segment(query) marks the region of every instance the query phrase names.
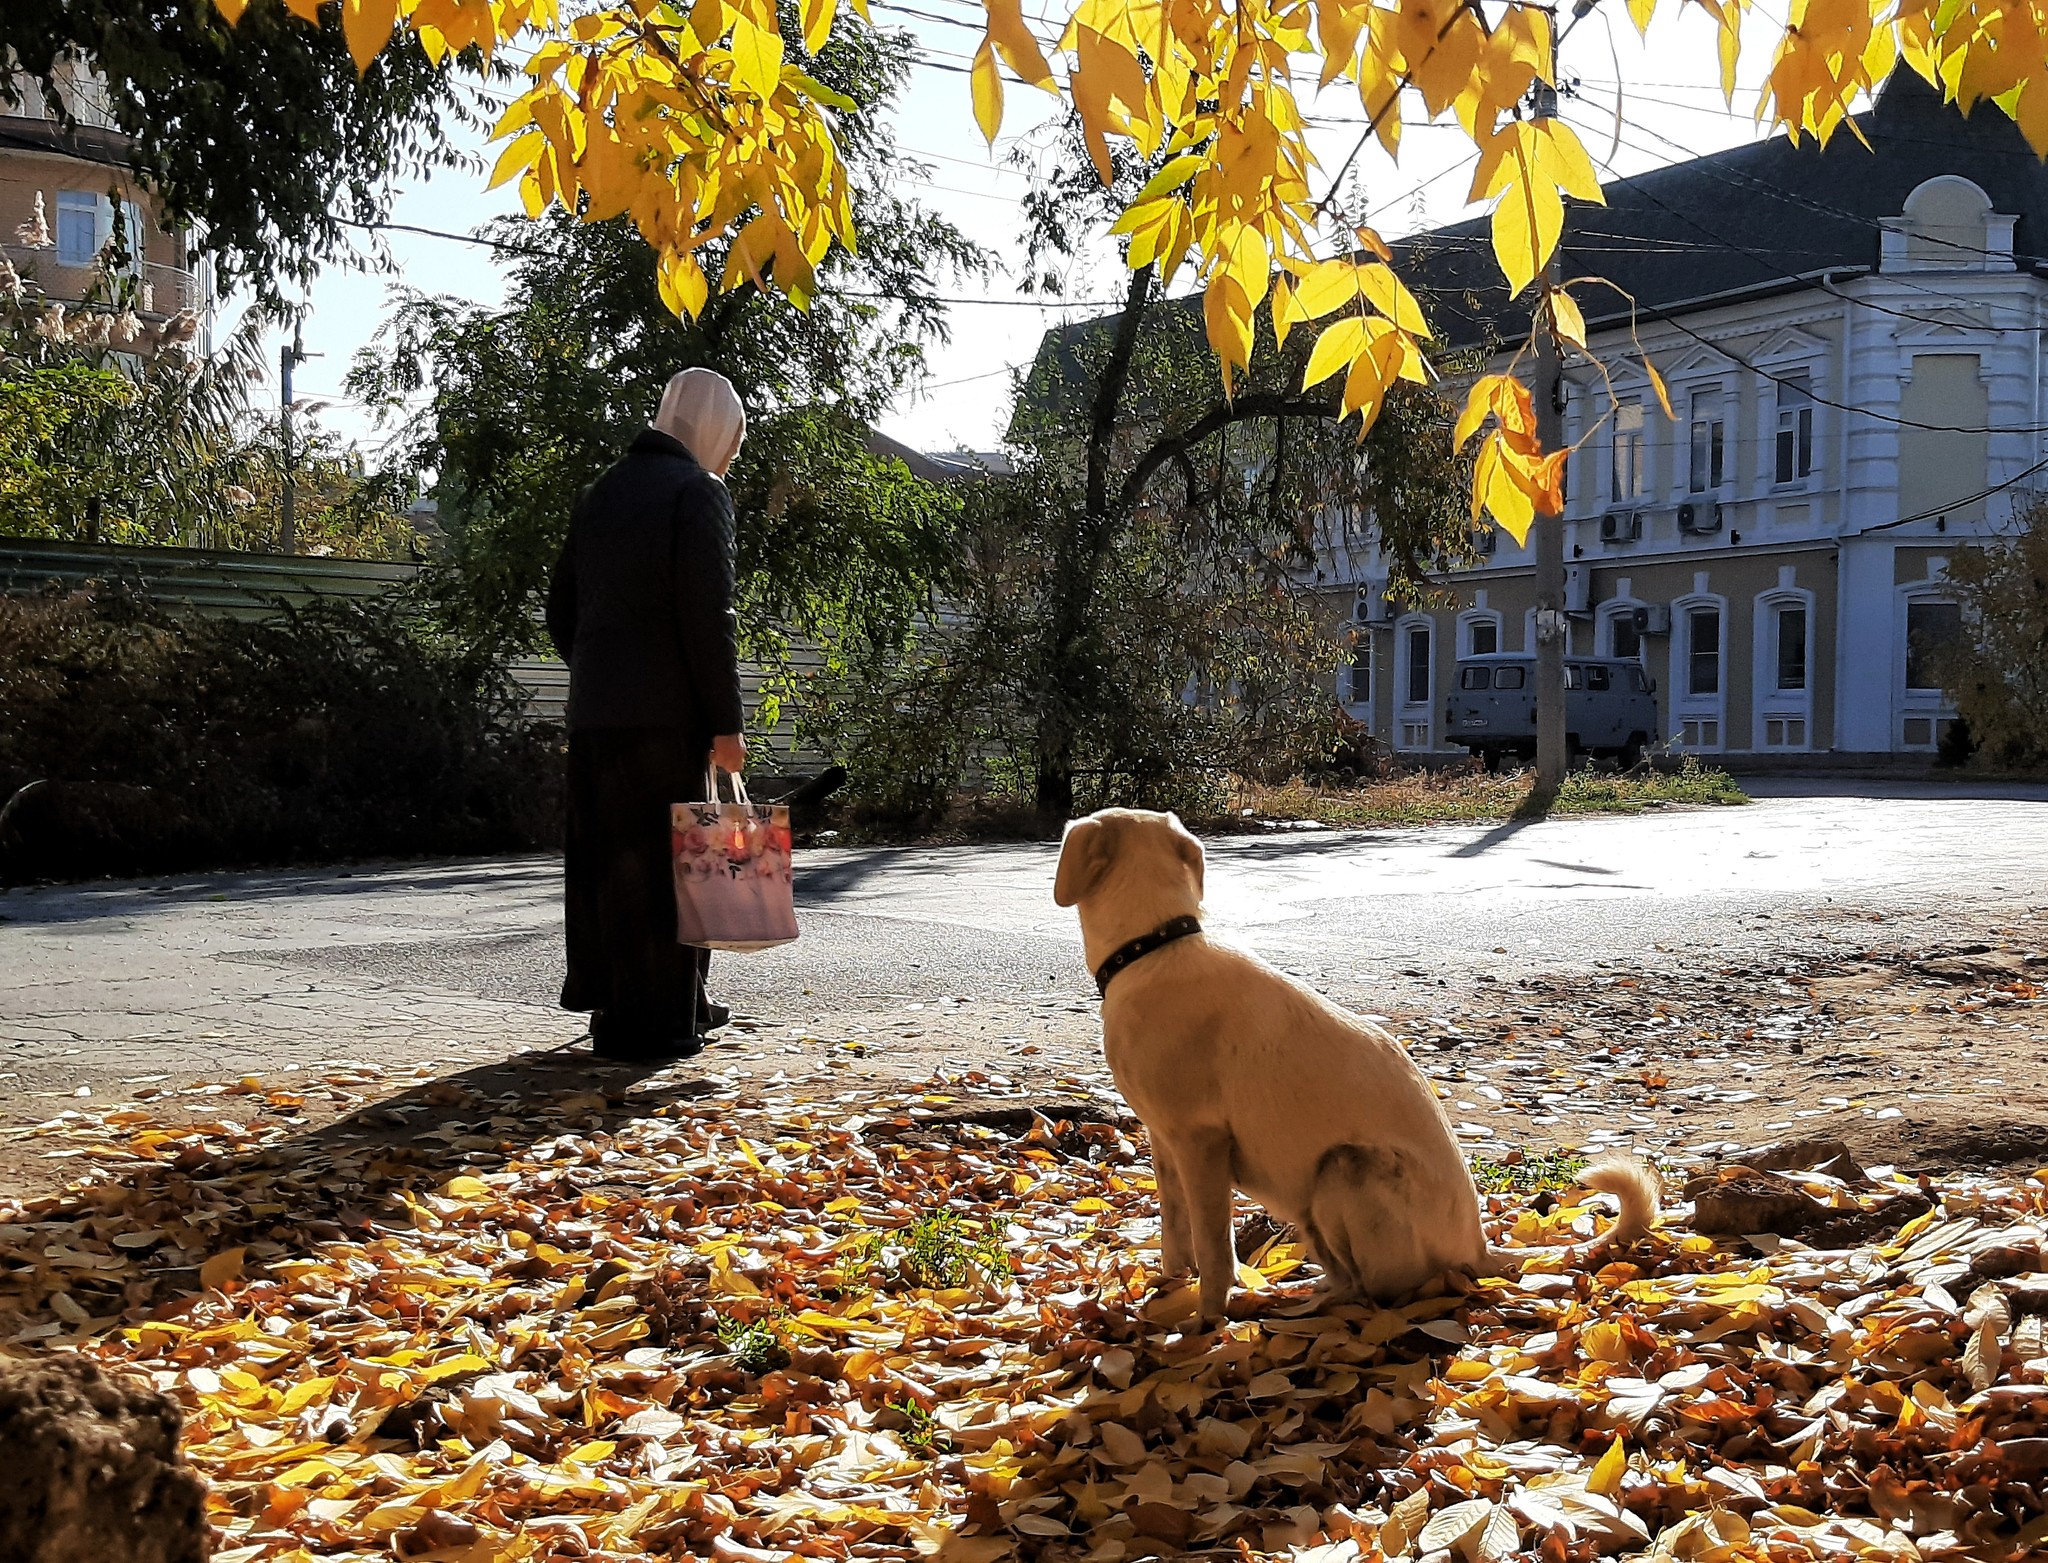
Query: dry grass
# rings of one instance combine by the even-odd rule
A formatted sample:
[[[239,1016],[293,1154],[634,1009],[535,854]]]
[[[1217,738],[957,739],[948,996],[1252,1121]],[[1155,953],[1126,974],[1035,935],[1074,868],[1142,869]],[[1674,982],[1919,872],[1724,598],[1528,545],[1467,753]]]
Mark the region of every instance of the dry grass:
[[[1525,807],[1533,783],[1529,773],[1493,774],[1462,770],[1420,771],[1348,788],[1320,787],[1298,779],[1274,786],[1241,779],[1233,783],[1230,813],[1200,823],[1209,829],[1247,826],[1263,821],[1311,822],[1335,828],[1392,824],[1425,824],[1512,818]],[[1556,816],[1637,812],[1656,807],[1741,805],[1751,801],[1725,772],[1688,761],[1678,773],[1634,776],[1578,772],[1568,778],[1551,813]]]

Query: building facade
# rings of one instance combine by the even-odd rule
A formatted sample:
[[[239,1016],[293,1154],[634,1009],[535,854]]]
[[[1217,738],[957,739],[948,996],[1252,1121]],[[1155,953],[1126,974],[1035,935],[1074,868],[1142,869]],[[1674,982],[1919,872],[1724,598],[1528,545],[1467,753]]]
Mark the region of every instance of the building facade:
[[[1861,122],[1869,148],[1842,134],[1824,151],[1774,140],[1607,185],[1608,207],[1574,206],[1565,271],[1609,278],[1635,301],[1634,312],[1589,322],[1589,355],[1566,364],[1567,506],[1564,516],[1571,654],[1638,658],[1655,681],[1664,735],[1697,753],[1747,757],[1934,755],[1954,717],[1932,673],[1930,652],[1961,627],[1943,580],[1951,551],[1998,537],[2048,484],[2048,381],[2041,336],[2048,323],[2048,179],[2010,121],[1988,105],[1966,120],[1915,78],[1897,76]],[[1489,528],[1482,563],[1447,576],[1456,606],[1428,612],[1385,598],[1385,567],[1369,547],[1334,546],[1322,572],[1343,608],[1338,692],[1348,711],[1400,752],[1454,753],[1443,712],[1459,656],[1534,649],[1533,554]],[[1486,229],[1467,223],[1409,241],[1410,260],[1453,345],[1518,340],[1528,325],[1479,273]],[[1669,417],[1643,364],[1647,356],[1668,387]]]
[[[130,257],[120,271],[135,286],[126,291],[140,320],[156,324],[186,316],[199,351],[208,347],[213,303],[208,271],[188,232],[164,230],[156,202],[128,171],[128,144],[107,109],[104,84],[86,70],[75,69],[62,76],[56,86],[71,119],[67,126],[37,83],[16,75],[10,83],[14,101],[0,97],[0,254],[22,279],[29,297],[66,305],[106,295],[101,262],[119,223]]]

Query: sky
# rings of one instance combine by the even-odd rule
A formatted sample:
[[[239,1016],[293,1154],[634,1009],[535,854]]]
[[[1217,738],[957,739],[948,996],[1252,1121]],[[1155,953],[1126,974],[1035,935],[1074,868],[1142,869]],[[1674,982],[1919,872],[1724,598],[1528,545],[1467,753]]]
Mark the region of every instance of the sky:
[[[875,21],[914,33],[921,55],[897,114],[898,140],[923,171],[905,176],[917,196],[996,257],[993,275],[949,285],[951,340],[929,351],[930,377],[921,389],[907,387],[880,426],[885,433],[922,450],[990,449],[1001,443],[1017,367],[1027,365],[1045,328],[1103,311],[1119,286],[1114,253],[1107,245],[1070,280],[1062,306],[1019,303],[1014,269],[1021,257],[1018,204],[1027,180],[1003,161],[1017,139],[1039,145],[1057,109],[1049,96],[1009,81],[1003,139],[991,151],[973,122],[965,68],[981,34],[975,0],[870,0]],[[1647,40],[1639,40],[1618,0],[1606,0],[1564,40],[1562,74],[1579,82],[1561,106],[1603,173],[1627,174],[1755,139],[1760,133],[1750,115],[1778,28],[1763,6],[1754,7],[1733,112],[1719,93],[1713,22],[1697,7],[1663,6]],[[296,375],[299,399],[325,403],[316,415],[326,427],[371,449],[388,434],[341,394],[348,363],[384,322],[399,287],[493,303],[503,297],[503,275],[487,249],[396,229],[385,234],[395,273],[328,266],[310,288],[304,340],[310,359]],[[1457,128],[1419,125],[1411,118],[1397,164],[1372,144],[1358,160],[1354,173],[1371,222],[1389,239],[1476,213],[1465,201],[1474,152]],[[512,187],[486,192],[480,172],[446,168],[395,187],[388,221],[460,235],[519,209]],[[1339,168],[1358,135],[1363,116],[1355,90],[1341,85],[1304,102],[1313,120],[1312,145],[1326,172]],[[1027,11],[1052,13],[1046,0],[1029,0]],[[240,305],[230,299],[222,319],[231,323]],[[1191,288],[1192,274],[1184,271],[1175,291]],[[276,341],[265,356],[275,376]]]

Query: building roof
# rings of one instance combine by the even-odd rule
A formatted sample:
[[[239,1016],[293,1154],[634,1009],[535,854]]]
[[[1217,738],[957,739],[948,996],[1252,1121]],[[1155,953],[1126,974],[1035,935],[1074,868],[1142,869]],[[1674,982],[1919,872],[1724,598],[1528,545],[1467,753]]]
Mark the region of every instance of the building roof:
[[[1912,71],[1901,68],[1885,83],[1872,109],[1855,117],[1868,147],[1845,126],[1824,147],[1779,136],[1603,184],[1607,206],[1569,202],[1564,258],[1566,275],[1601,275],[1629,291],[1646,316],[1678,312],[1718,296],[1804,286],[1822,273],[1877,269],[1883,219],[1897,217],[1914,188],[1940,174],[1963,174],[1984,189],[1996,212],[2017,217],[2014,258],[2028,270],[2048,263],[2048,173],[2008,115],[1988,103],[1966,118]],[[1491,248],[1488,219],[1483,216],[1396,242],[1396,267],[1421,298],[1442,341],[1452,347],[1518,339],[1527,332],[1529,300],[1508,300]],[[1603,289],[1580,292],[1589,320],[1626,318],[1627,309],[1602,307]],[[1602,136],[1589,129],[1584,137],[1595,156],[1603,150]]]
[[[1000,452],[976,452],[964,450],[949,452],[921,452],[872,428],[865,435],[865,447],[875,456],[900,460],[915,477],[932,482],[971,479],[994,475],[1008,475],[1012,469],[1009,459]]]
[[[1884,219],[1898,217],[1913,189],[1940,174],[1961,174],[1982,187],[1997,213],[2017,217],[2013,255],[2023,269],[2048,270],[2048,172],[2008,115],[1988,103],[1966,118],[1915,73],[1901,66],[1884,84],[1872,109],[1854,117],[1869,145],[1843,126],[1824,147],[1782,135],[1602,184],[1606,206],[1569,201],[1563,265],[1567,276],[1601,276],[1628,290],[1645,321],[1745,295],[1811,286],[1820,276],[1877,269]],[[1395,268],[1420,299],[1443,348],[1517,342],[1527,335],[1531,299],[1509,298],[1491,247],[1489,217],[1482,216],[1394,242]],[[1056,404],[1060,386],[1079,376],[1079,344],[1110,326],[1108,315],[1047,330],[1019,401],[1019,411]],[[1628,307],[1604,287],[1577,292],[1591,326],[1628,319]],[[1199,326],[1199,298],[1180,298],[1154,307]],[[1589,152],[1599,155],[1605,142],[1588,130]]]

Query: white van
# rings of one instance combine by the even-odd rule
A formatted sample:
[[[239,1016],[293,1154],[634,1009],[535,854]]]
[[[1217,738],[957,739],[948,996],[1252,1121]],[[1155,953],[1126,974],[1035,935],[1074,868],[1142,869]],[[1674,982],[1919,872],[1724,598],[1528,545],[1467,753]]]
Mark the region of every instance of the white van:
[[[1460,659],[1445,710],[1445,734],[1450,742],[1466,747],[1492,767],[1507,757],[1533,758],[1536,745],[1536,657],[1532,654],[1500,653]],[[1654,682],[1634,661],[1566,657],[1566,732],[1571,753],[1615,758],[1625,767],[1632,767],[1660,732]]]

